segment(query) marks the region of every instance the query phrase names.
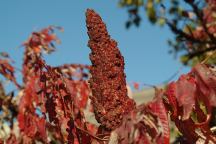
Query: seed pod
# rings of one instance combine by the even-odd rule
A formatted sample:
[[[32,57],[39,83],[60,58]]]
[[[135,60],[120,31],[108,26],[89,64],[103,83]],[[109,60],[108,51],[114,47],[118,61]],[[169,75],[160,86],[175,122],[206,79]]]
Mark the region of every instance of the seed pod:
[[[135,102],[127,96],[126,81],[124,71],[124,59],[119,50],[115,41],[111,39],[107,31],[106,26],[103,22],[100,16],[92,10],[88,9],[86,13],[86,20],[89,38],[90,38],[88,45],[91,49],[90,58],[92,65],[90,72],[92,76],[89,81],[93,96],[91,98],[94,109],[95,116],[97,121],[102,124],[105,128],[112,130],[118,127],[122,122],[123,116],[132,110],[135,106]]]

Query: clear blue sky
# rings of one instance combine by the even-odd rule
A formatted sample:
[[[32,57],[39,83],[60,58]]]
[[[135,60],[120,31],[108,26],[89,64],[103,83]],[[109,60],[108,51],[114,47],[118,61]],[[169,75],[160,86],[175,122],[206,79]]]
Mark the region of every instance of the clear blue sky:
[[[125,59],[125,70],[128,82],[136,81],[151,84],[158,84],[166,80],[178,70],[181,66],[180,62],[168,53],[169,48],[167,44],[167,39],[172,37],[172,35],[168,28],[160,28],[156,26],[152,26],[144,17],[140,28],[133,27],[128,30],[125,29],[124,24],[128,17],[126,10],[118,8],[118,0],[108,1],[110,0],[0,0],[0,16],[1,20],[0,27],[0,51],[7,51],[15,61],[17,67],[21,67],[23,48],[18,48],[28,37],[31,32],[35,30],[38,30],[49,25],[56,25],[61,26],[65,29],[64,33],[58,33],[58,36],[61,40],[63,44],[57,45],[57,51],[54,53],[45,57],[48,64],[55,65],[59,65],[65,63],[75,63],[90,64],[88,56],[90,52],[89,48],[87,46],[88,37],[86,33],[85,20],[85,9],[90,8],[95,9],[102,17],[108,28],[110,34],[118,43],[118,45]],[[188,72],[188,68],[183,68],[182,73]],[[142,11],[142,12],[144,16],[144,11]]]

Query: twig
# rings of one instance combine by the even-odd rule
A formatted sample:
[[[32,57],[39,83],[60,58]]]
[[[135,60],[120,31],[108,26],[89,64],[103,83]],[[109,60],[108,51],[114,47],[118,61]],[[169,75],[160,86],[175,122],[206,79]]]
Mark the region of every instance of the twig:
[[[78,126],[77,125],[75,122],[75,127],[80,130],[87,134],[95,139],[102,141],[108,141],[110,139],[102,138],[98,137],[92,134],[88,131],[83,129]]]
[[[172,80],[182,71],[183,67],[182,65],[173,75],[163,82],[160,84],[166,84],[170,82]]]
[[[216,52],[216,50],[214,50],[213,53],[212,53],[205,58],[201,63],[202,64],[206,63]]]
[[[216,50],[216,46],[215,46],[202,50],[191,53],[190,53],[184,56],[188,56],[189,59],[191,59],[196,56],[199,56],[207,52]]]

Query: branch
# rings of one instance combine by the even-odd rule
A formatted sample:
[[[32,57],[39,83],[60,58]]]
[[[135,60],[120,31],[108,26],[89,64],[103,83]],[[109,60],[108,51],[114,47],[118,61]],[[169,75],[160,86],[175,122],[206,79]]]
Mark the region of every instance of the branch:
[[[216,46],[202,50],[191,53],[190,53],[184,56],[188,56],[189,59],[192,59],[193,57],[202,55],[207,52],[216,50]]]
[[[192,1],[189,1],[185,0],[185,2],[189,4],[193,9],[193,10],[197,17],[199,19],[204,30],[210,39],[213,43],[216,41],[216,39],[213,34],[209,33],[206,22],[205,21],[203,18],[203,12],[200,10],[199,9],[197,5]]]
[[[199,39],[194,38],[193,36],[189,35],[183,31],[179,29],[172,23],[167,20],[166,21],[167,24],[173,32],[181,37],[185,38],[186,39],[188,40],[186,41],[190,41],[194,43],[204,44],[208,43],[212,43],[212,41],[206,41]]]

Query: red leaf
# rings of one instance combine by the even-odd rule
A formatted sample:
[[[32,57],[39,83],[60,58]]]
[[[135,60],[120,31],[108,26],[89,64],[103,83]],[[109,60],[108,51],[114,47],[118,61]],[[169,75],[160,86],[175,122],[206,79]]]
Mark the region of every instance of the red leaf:
[[[216,79],[215,72],[213,72],[208,66],[201,64],[199,64],[195,66],[192,71],[194,74],[196,79],[197,85],[197,86],[199,90],[202,95],[200,95],[200,98],[205,101],[207,106],[209,105],[212,106],[216,106]]]
[[[9,138],[6,140],[6,144],[19,144],[19,142],[14,134],[11,134]],[[4,142],[0,140],[0,144],[3,144]]]
[[[178,81],[173,83],[169,84],[168,88],[166,91],[166,97],[168,102],[165,101],[165,104],[168,104],[168,111],[171,105],[173,112],[171,118],[175,123],[179,130],[183,135],[186,139],[187,142],[191,143],[195,143],[200,136],[197,133],[198,128],[203,134],[206,139],[210,139],[214,142],[216,141],[209,127],[209,119],[213,106],[216,106],[216,89],[215,85],[216,81],[216,76],[214,71],[210,69],[207,65],[199,64],[194,67],[190,73],[181,76]],[[204,102],[204,105],[207,109],[208,115],[203,111],[200,106],[200,102]],[[193,117],[191,114],[191,112],[195,113]],[[176,99],[178,101],[175,101],[175,97]]]
[[[70,119],[67,124],[68,126],[68,128],[66,130],[68,134],[67,140],[68,142],[68,144],[74,144],[75,138],[74,139],[74,134],[73,134],[75,129],[74,122],[74,120],[72,119]]]
[[[180,107],[183,107],[183,111],[182,120],[185,120],[189,118],[193,108],[195,105],[196,85],[194,81],[194,78],[189,75],[182,75],[176,83],[176,96],[178,103]]]
[[[168,108],[167,109],[171,111],[172,111],[172,117],[177,117],[177,110],[178,108],[176,96],[176,86],[175,82],[171,82],[167,87],[165,94],[167,99],[168,100],[164,103],[168,105]]]
[[[169,122],[167,112],[163,103],[162,97],[164,94],[163,90],[160,90],[156,89],[156,94],[154,100],[148,104],[149,107],[153,114],[155,114],[159,119],[162,125],[162,129],[163,128],[161,137],[158,139],[157,140],[157,144],[169,144],[170,134],[169,126]]]
[[[21,87],[17,82],[15,77],[14,74],[15,71],[13,66],[10,64],[8,60],[4,60],[0,59],[0,74],[1,74],[6,78],[11,81],[19,88],[21,88]]]
[[[139,83],[135,82],[134,81],[133,85],[136,90],[140,89],[139,88]]]
[[[44,118],[37,118],[36,124],[37,126],[37,132],[40,138],[42,138],[45,142],[47,137],[46,130],[46,122]]]
[[[21,98],[20,103],[18,108],[19,110],[18,118],[19,126],[20,130],[23,132],[24,136],[26,136],[34,140],[39,140],[45,142],[47,141],[46,126],[46,122],[44,118],[42,117],[40,118],[36,113],[36,107],[40,105],[38,104],[41,103],[39,96],[37,94],[36,87],[38,87],[38,80],[40,80],[36,77],[31,77],[31,79],[26,83],[23,96]]]

